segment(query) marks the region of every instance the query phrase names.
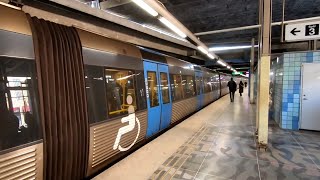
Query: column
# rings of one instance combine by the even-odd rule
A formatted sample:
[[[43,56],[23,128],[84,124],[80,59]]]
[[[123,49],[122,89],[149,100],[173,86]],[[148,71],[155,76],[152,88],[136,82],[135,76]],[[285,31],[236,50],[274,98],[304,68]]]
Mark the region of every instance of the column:
[[[271,42],[271,17],[272,11],[271,13],[272,0],[261,0],[262,7],[259,9],[263,11],[260,13],[261,17],[260,18],[262,23],[261,30],[261,47],[259,67],[259,76],[258,80],[259,82],[258,105],[257,109],[258,113],[258,141],[259,147],[267,147],[268,141],[268,132],[269,110],[269,82],[270,76]]]

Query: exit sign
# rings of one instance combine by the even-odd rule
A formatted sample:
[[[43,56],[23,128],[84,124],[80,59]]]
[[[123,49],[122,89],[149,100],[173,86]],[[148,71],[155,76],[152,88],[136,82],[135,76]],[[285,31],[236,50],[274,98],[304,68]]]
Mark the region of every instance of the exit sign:
[[[241,72],[233,72],[232,75],[243,75],[243,73]]]

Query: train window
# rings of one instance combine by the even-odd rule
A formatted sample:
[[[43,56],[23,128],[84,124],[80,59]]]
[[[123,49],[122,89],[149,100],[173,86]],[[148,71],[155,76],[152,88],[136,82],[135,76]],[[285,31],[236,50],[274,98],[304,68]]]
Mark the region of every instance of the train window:
[[[148,91],[150,102],[150,107],[155,107],[159,105],[158,94],[158,86],[156,72],[152,71],[148,71],[147,73],[148,77]]]
[[[204,80],[204,92],[207,93],[211,92],[212,90],[212,85],[211,81],[209,77],[205,77]]]
[[[136,94],[137,96],[136,101],[138,110],[142,110],[147,108],[146,93],[145,87],[145,83],[144,72],[142,71],[135,71],[136,76]]]
[[[161,79],[161,88],[162,94],[163,104],[171,103],[170,102],[169,91],[168,82],[167,73],[162,73],[161,71],[160,75]]]
[[[176,101],[180,100],[184,98],[184,93],[182,83],[183,79],[182,81],[182,76],[180,75],[171,75],[171,80],[172,86],[171,84],[172,92],[172,101]]]
[[[131,105],[133,105],[136,111],[137,109],[136,97],[134,76],[138,75],[133,72],[134,71],[127,70],[109,69],[105,69],[105,75],[107,87],[106,86],[107,91],[108,113],[109,117],[116,117],[121,115],[128,114],[128,109],[130,105],[128,104],[126,100],[128,96],[132,96],[133,101]]]
[[[183,76],[183,82],[182,84],[184,88],[184,92],[185,98],[189,98],[194,96],[195,94],[194,79],[194,77],[192,76]]]
[[[38,140],[41,138],[38,105],[38,94],[35,62],[28,60],[0,59],[0,125],[1,129],[0,134],[0,151],[17,146]]]
[[[85,74],[86,92],[88,107],[88,115],[89,121],[90,123],[94,123],[106,120],[107,118],[106,96],[105,90],[104,75],[104,68],[102,67],[97,66],[85,65]]]

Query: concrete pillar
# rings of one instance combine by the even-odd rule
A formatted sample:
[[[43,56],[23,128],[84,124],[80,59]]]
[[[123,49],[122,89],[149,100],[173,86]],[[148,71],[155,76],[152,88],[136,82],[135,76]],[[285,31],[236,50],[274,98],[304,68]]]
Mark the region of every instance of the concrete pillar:
[[[255,40],[253,37],[252,39],[251,55],[250,60],[250,86],[249,84],[250,91],[250,103],[253,104],[254,102],[254,87],[255,79],[254,70],[254,66],[255,58],[254,60],[255,50],[254,48],[255,44]]]
[[[268,141],[268,132],[269,110],[269,82],[271,51],[271,17],[272,11],[271,13],[272,0],[262,0],[260,4],[263,6],[259,9],[263,11],[260,14],[260,19],[262,23],[261,30],[261,47],[259,67],[259,76],[258,80],[259,84],[258,89],[258,105],[257,109],[258,113],[257,112],[258,124],[257,122],[258,130],[258,141],[259,147],[267,147]]]

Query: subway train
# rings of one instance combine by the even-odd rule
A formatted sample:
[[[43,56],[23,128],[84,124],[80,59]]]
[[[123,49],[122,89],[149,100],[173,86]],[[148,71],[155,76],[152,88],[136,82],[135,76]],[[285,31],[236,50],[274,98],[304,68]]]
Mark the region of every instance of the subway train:
[[[180,122],[186,117],[228,93],[227,83],[230,79],[231,75],[216,72],[194,64],[141,47],[118,41],[73,27],[69,27],[33,17],[19,10],[0,5],[0,132],[0,179],[83,179],[91,177],[111,164],[127,155],[161,133]],[[235,77],[236,81],[245,80],[239,77]]]

